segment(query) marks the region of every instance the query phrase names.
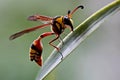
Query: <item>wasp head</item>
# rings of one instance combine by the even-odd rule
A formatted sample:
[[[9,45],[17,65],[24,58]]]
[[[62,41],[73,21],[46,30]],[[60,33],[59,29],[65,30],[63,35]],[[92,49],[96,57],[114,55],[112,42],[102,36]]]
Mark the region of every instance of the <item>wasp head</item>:
[[[63,20],[66,27],[68,27],[72,30],[70,31],[73,31],[73,20],[67,16],[64,16]]]
[[[67,16],[64,16],[64,24],[68,26],[70,26],[68,27],[72,30],[70,31],[73,31],[73,20],[71,19],[74,12],[76,12],[79,8],[83,9],[85,7],[81,5],[79,6],[78,6],[74,9],[72,11],[68,10]]]

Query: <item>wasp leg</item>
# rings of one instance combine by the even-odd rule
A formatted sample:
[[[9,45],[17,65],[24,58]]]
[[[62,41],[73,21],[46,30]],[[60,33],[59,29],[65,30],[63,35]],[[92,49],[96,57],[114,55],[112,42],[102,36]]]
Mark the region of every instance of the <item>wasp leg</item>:
[[[64,44],[64,42],[62,38],[60,36],[59,40],[62,44],[63,46]]]
[[[56,35],[56,38],[50,41],[49,44],[55,48],[56,48],[58,52],[59,52],[62,57],[61,60],[63,59],[63,56],[61,52],[60,53],[60,49],[53,44],[52,43],[57,40],[60,36],[61,35]]]
[[[63,60],[64,57],[63,56],[61,52],[59,50],[59,52],[61,56],[61,60]]]

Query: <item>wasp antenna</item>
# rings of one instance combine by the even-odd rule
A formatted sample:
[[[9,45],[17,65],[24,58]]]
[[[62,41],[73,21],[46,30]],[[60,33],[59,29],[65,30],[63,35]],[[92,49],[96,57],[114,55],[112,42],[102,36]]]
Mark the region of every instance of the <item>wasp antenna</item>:
[[[84,7],[85,6],[81,5],[76,8],[79,8],[84,9]]]
[[[69,11],[68,9],[68,16],[71,12],[70,9]]]
[[[79,8],[84,9],[84,7],[85,6],[81,5],[77,7],[76,7],[72,12],[68,11],[68,17],[71,18],[73,13],[79,9]]]

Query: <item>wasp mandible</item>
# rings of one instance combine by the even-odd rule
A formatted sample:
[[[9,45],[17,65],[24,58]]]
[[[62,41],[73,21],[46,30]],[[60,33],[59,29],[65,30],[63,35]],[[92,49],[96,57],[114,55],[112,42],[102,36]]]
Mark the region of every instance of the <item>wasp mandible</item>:
[[[52,43],[61,37],[60,36],[65,29],[66,28],[70,28],[71,31],[73,31],[73,25],[72,21],[73,22],[71,18],[72,18],[73,13],[78,9],[80,8],[82,9],[85,7],[81,5],[77,7],[71,11],[69,9],[67,15],[63,16],[50,17],[41,15],[36,15],[30,16],[29,15],[28,20],[33,21],[40,21],[47,22],[42,25],[38,26],[37,26],[30,28],[24,30],[19,32],[12,35],[11,35],[9,39],[12,40],[25,34],[36,30],[42,28],[46,27],[51,25],[51,32],[46,32],[40,35],[37,39],[33,41],[32,46],[31,44],[29,52],[30,54],[30,59],[31,61],[35,61],[39,66],[42,66],[42,54],[43,48],[41,40],[46,37],[48,36],[55,35],[57,36],[49,42],[50,45],[57,49],[57,51],[61,52],[59,51],[61,50]]]

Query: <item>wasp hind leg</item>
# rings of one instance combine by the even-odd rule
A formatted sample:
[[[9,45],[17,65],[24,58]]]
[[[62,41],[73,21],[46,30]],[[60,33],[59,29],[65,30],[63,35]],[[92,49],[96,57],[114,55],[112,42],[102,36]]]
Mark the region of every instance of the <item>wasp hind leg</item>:
[[[61,52],[60,53],[60,48],[57,47],[53,44],[52,43],[61,37],[59,36],[61,35],[56,35],[56,38],[50,41],[49,44],[55,48],[56,48],[56,49],[60,54],[62,56],[61,60],[64,58]]]
[[[55,48],[56,48],[58,52],[59,52],[62,57],[61,59],[63,59],[63,56],[61,52],[60,53],[60,49],[53,44],[51,43],[55,41],[59,38],[61,38],[59,37],[61,36],[56,34],[56,37],[56,38],[50,41],[49,44]],[[54,32],[47,32],[45,33],[44,33],[41,35],[40,36],[41,39],[45,37],[50,36],[55,34]]]

